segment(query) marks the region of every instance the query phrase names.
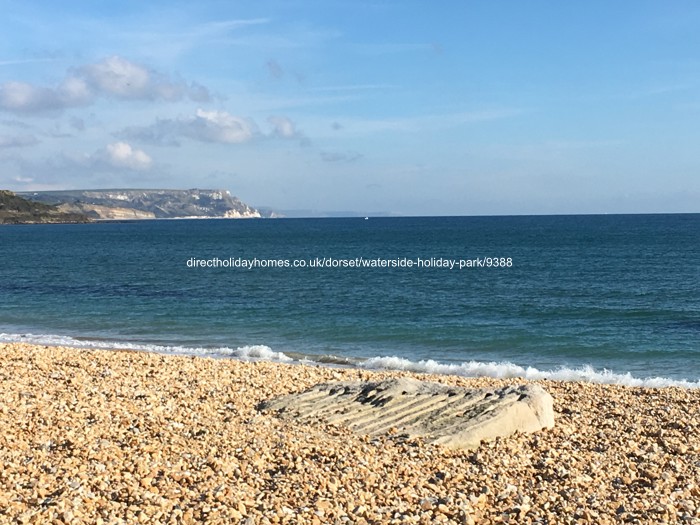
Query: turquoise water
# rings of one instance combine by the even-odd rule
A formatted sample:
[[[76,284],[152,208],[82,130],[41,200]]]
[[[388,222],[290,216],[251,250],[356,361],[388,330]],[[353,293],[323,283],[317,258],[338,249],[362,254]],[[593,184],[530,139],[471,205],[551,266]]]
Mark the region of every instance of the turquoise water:
[[[647,215],[417,218],[144,221],[74,225],[5,226],[0,229],[0,340],[71,344],[77,346],[128,346],[159,351],[284,360],[295,360],[476,375],[544,377],[639,384],[700,385],[700,215]],[[456,264],[452,269],[424,263],[439,259]],[[312,267],[318,258],[334,267]],[[201,266],[205,260],[220,267]]]

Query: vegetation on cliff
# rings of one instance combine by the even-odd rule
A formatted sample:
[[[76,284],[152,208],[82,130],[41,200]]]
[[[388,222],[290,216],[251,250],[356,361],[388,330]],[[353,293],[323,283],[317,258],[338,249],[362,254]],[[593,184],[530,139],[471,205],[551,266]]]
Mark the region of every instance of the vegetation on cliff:
[[[161,189],[103,189],[101,190],[81,190],[47,191],[24,193],[25,197],[48,204],[60,205],[62,210],[83,213],[95,219],[138,219],[161,218],[260,218],[260,212],[224,190],[196,189],[183,190]]]
[[[0,224],[43,223],[80,223],[89,222],[89,218],[83,214],[79,213],[64,212],[60,210],[55,206],[32,201],[26,199],[16,195],[12,192],[7,190],[0,190]]]

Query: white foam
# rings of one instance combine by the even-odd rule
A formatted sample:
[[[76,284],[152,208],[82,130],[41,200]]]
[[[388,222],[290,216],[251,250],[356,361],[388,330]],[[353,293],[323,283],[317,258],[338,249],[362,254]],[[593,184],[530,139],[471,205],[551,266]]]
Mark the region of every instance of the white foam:
[[[0,333],[0,342],[13,343],[25,343],[38,345],[57,346],[62,346],[81,347],[85,346],[81,341],[65,336],[45,334],[20,334]]]
[[[258,359],[282,362],[291,362],[294,360],[282,352],[276,352],[266,345],[252,345],[248,346],[240,347],[234,351],[234,355],[243,359]]]
[[[0,333],[0,342],[19,343],[52,346],[63,346],[77,348],[116,349],[122,349],[169,354],[177,354],[220,357],[226,356],[247,360],[261,360],[283,362],[290,362],[294,360],[281,352],[276,352],[266,345],[249,345],[233,349],[228,347],[207,348],[203,347],[189,347],[174,345],[164,345],[80,339],[65,336],[46,334],[16,334]]]
[[[394,356],[373,357],[358,365],[363,368],[372,369],[405,370],[410,372],[452,375],[458,375],[468,377],[483,377],[506,378],[520,377],[531,380],[545,379],[565,381],[584,382],[642,387],[652,387],[656,388],[665,387],[700,388],[700,381],[677,380],[661,377],[636,378],[629,373],[619,374],[606,369],[597,370],[590,366],[583,366],[579,368],[570,368],[564,367],[553,370],[540,370],[534,367],[524,367],[508,362],[485,362],[471,361],[458,364],[446,364],[431,360],[423,360],[416,362]]]
[[[472,361],[455,364],[440,363],[434,360],[413,361],[395,356],[372,357],[355,366],[368,369],[403,370],[412,372],[475,377],[512,378],[519,377],[531,380],[545,379],[576,382],[583,382],[657,388],[663,387],[700,388],[700,380],[692,381],[658,377],[637,378],[630,373],[616,373],[606,369],[597,370],[590,366],[575,368],[563,367],[551,370],[540,370],[534,367],[525,367],[509,362],[486,362]],[[81,348],[124,349],[169,354],[193,355],[217,357],[230,357],[243,360],[259,360],[289,363],[296,362],[314,365],[323,364],[305,357],[299,360],[295,360],[282,352],[278,352],[265,345],[248,345],[236,348],[222,347],[211,348],[176,346],[109,341],[76,339],[66,336],[46,334],[18,334],[0,333],[0,342],[20,342],[39,345],[76,347]]]

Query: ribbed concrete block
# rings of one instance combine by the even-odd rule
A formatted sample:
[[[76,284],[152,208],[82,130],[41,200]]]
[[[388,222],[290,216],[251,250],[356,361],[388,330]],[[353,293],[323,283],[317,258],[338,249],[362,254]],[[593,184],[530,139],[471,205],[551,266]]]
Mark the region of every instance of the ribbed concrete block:
[[[412,438],[419,437],[430,443],[439,444],[450,448],[469,449],[478,447],[482,440],[491,440],[497,437],[505,437],[517,432],[531,433],[554,426],[553,404],[552,397],[540,386],[536,384],[489,389],[466,389],[406,378],[376,382],[337,382],[320,384],[304,392],[269,400],[260,409],[275,412],[281,417],[298,419],[304,421],[343,425],[358,433],[372,435],[382,435],[393,429]]]

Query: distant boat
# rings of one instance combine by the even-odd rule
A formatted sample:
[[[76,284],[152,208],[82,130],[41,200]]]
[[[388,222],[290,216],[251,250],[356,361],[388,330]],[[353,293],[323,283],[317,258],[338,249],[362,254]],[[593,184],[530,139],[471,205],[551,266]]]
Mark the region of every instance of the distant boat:
[[[366,216],[365,218],[364,216],[364,220],[368,220],[370,218]]]

